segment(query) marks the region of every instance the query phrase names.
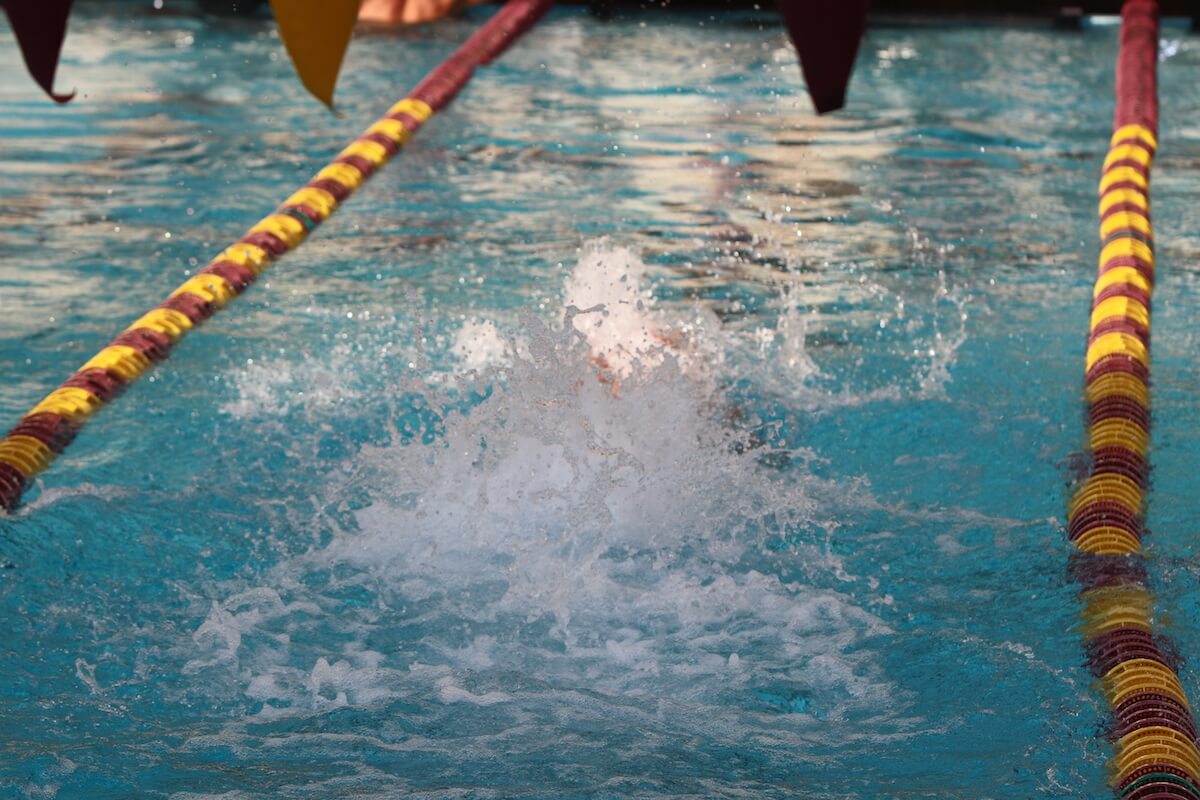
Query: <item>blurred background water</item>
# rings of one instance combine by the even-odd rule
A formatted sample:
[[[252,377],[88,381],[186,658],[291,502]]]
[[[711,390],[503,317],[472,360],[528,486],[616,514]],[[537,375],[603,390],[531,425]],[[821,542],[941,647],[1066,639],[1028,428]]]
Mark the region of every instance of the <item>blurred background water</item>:
[[[0,796],[32,798],[601,797],[1017,798],[1104,795],[1103,710],[1083,662],[1061,518],[1082,447],[1082,355],[1095,257],[1095,187],[1110,128],[1114,29],[1065,34],[1032,27],[879,27],[868,32],[847,111],[816,119],[785,37],[772,15],[641,12],[599,22],[580,9],[560,9],[492,67],[302,247],[95,420],[0,528]],[[351,46],[333,116],[304,94],[267,19],[209,19],[144,3],[89,3],[77,9],[58,82],[79,98],[56,108],[25,78],[11,34],[0,32],[0,321],[0,415],[12,422],[126,325],[291,192],[461,41],[488,12],[405,33],[365,32]],[[1200,630],[1195,560],[1200,508],[1190,482],[1200,460],[1195,332],[1200,46],[1166,29],[1161,70],[1164,118],[1154,195],[1161,275],[1156,296],[1154,477],[1148,546],[1163,623],[1184,658],[1184,683],[1194,691]],[[601,355],[620,387],[596,380]]]

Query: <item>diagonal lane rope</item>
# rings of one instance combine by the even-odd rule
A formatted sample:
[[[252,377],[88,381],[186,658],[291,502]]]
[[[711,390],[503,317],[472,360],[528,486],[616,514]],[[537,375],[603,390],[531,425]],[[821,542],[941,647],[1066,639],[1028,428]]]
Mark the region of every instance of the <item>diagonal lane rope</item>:
[[[497,57],[540,19],[554,0],[510,0],[456,51],[335,158],[283,204],[176,289],[161,304],[141,316],[34,407],[0,442],[0,508],[15,510],[27,485],[66,448],[80,428],[100,409],[170,353],[171,349],[188,333],[249,287],[272,262],[297,247],[374,173],[387,163],[432,115],[446,106],[469,81],[475,69]]]

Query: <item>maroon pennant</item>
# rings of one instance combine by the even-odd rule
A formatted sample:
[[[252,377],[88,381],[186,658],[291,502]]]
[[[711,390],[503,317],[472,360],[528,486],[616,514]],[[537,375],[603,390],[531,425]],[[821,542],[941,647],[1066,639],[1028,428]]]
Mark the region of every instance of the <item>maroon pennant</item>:
[[[72,0],[0,0],[0,6],[6,13],[20,48],[27,68],[34,79],[52,99],[60,103],[68,102],[76,94],[55,94],[53,85],[72,4]]]
[[[819,114],[834,111],[843,106],[858,47],[865,29],[869,0],[777,0],[788,32],[798,52],[808,91]]]

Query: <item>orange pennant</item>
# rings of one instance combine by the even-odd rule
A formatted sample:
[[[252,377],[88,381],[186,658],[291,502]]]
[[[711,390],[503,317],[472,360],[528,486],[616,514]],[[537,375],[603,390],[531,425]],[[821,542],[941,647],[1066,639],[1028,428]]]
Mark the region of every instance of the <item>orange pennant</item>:
[[[283,41],[303,84],[328,107],[332,108],[335,85],[357,17],[361,0],[270,0]]]

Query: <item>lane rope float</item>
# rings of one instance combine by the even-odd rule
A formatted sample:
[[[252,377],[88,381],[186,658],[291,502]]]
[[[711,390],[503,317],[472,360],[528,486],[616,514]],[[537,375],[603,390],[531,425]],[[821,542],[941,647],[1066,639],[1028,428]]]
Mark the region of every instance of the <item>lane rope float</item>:
[[[0,442],[0,506],[9,511],[16,508],[27,485],[65,449],[81,427],[102,407],[166,356],[186,333],[209,318],[247,288],[274,261],[296,247],[372,175],[392,158],[432,115],[447,105],[468,82],[476,68],[496,58],[541,18],[554,0],[509,0],[485,24],[402,99],[273,212],[253,226],[242,238],[218,254],[206,267],[175,289],[163,303],[141,316],[33,408]]]
[[[1082,586],[1083,628],[1088,662],[1112,711],[1110,780],[1117,796],[1131,800],[1200,799],[1200,753],[1191,705],[1171,658],[1155,630],[1153,601],[1141,552],[1147,483],[1150,418],[1150,303],[1155,277],[1154,243],[1149,208],[1149,172],[1157,148],[1158,106],[1157,94],[1158,10],[1157,0],[1126,0],[1123,8],[1117,69],[1114,128],[1099,187],[1101,253],[1094,289],[1085,364],[1090,469],[1068,505],[1068,537],[1077,549],[1071,569]]]

